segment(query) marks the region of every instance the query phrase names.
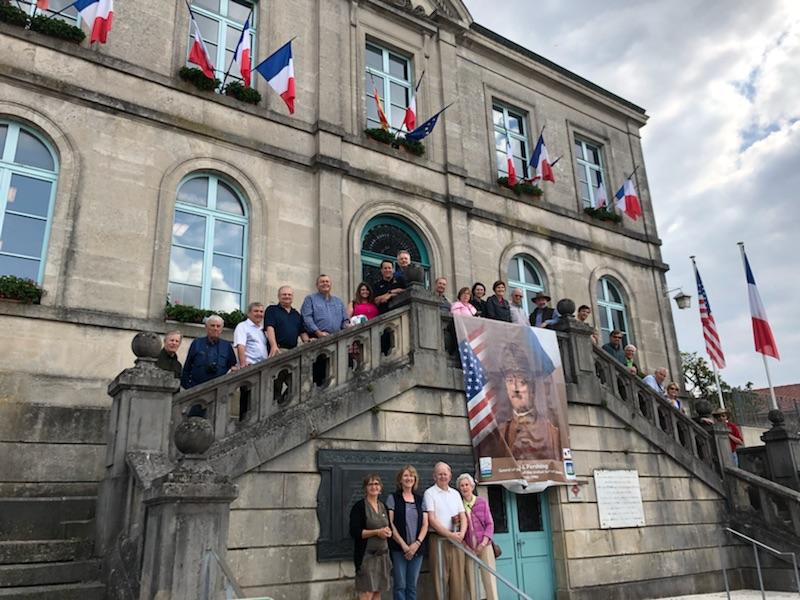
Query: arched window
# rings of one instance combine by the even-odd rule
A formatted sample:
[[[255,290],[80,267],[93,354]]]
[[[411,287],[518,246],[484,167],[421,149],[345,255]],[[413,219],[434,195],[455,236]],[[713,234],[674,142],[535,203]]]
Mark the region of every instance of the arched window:
[[[192,175],[180,185],[177,196],[173,226],[169,276],[169,299],[174,304],[183,304],[219,311],[231,311],[242,307],[245,288],[245,271],[248,225],[245,205],[240,195],[231,185],[214,174]]]
[[[43,276],[58,173],[58,165],[56,156],[47,143],[31,130],[14,122],[0,121],[0,275],[12,275],[33,280],[41,284]]]
[[[411,225],[401,218],[393,216],[379,216],[370,220],[365,227],[362,234],[361,256],[362,264],[362,280],[372,283],[380,279],[380,261],[386,259],[395,261],[399,251],[406,250],[410,253],[412,261],[421,265],[425,272],[425,284],[429,286],[431,264],[427,248],[421,236]]]
[[[506,298],[510,298],[510,288],[521,288],[523,292],[523,307],[527,313],[532,312],[535,307],[532,298],[539,292],[545,292],[546,283],[541,273],[540,267],[536,261],[529,256],[520,254],[513,257],[509,263],[507,275],[507,281],[509,289],[506,294]]]
[[[621,285],[610,277],[601,277],[597,283],[597,301],[602,341],[603,345],[609,341],[610,332],[614,329],[620,329],[623,333],[623,345],[632,344],[632,335],[628,328],[627,311]]]

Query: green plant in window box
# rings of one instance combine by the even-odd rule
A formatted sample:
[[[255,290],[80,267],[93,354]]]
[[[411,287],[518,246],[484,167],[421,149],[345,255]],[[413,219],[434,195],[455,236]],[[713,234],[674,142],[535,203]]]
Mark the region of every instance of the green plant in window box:
[[[220,87],[221,81],[215,77],[213,80],[206,77],[202,70],[197,68],[184,67],[180,69],[178,74],[181,79],[190,83],[198,89],[202,91],[213,91]]]
[[[0,276],[0,299],[16,301],[28,304],[38,304],[45,292],[41,287],[32,280],[11,275]]]
[[[236,310],[229,312],[224,312],[201,309],[190,305],[172,304],[168,301],[165,307],[165,320],[169,320],[186,323],[203,324],[204,319],[213,314],[217,314],[223,319],[225,327],[232,329],[241,322],[245,320],[246,316],[241,310]]]
[[[508,177],[500,177],[496,180],[498,184],[511,190],[518,196],[524,194],[538,197],[542,196],[544,192],[541,188],[526,181],[519,181],[513,186],[508,185]]]
[[[55,18],[51,18],[41,14],[33,17],[30,21],[30,29],[48,36],[65,40],[79,44],[85,39],[86,35],[80,28]]]
[[[622,219],[621,215],[614,210],[610,210],[606,207],[599,208],[591,207],[585,207],[583,212],[593,218],[603,221],[607,221],[615,223],[620,223]]]
[[[375,140],[396,148],[402,147],[411,153],[417,156],[422,156],[425,152],[425,147],[422,142],[415,140],[409,140],[404,137],[399,137],[389,131],[382,128],[369,128],[364,130],[365,134],[369,137]]]
[[[240,81],[232,81],[227,83],[224,89],[225,95],[233,97],[243,102],[257,105],[261,100],[261,94],[253,88],[244,86]]]
[[[18,7],[10,5],[7,1],[0,0],[0,22],[4,22],[13,25],[21,27],[26,27],[29,19],[26,13]]]

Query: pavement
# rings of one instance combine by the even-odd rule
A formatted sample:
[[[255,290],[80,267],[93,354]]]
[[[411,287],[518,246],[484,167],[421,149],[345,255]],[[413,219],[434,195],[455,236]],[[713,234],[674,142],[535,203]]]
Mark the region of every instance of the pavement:
[[[728,600],[725,591],[707,594],[689,595],[676,597],[662,598],[657,600]],[[730,593],[731,600],[762,600],[762,596],[760,590],[735,590]],[[798,600],[800,596],[799,592],[780,592],[768,591],[764,593],[767,600]]]

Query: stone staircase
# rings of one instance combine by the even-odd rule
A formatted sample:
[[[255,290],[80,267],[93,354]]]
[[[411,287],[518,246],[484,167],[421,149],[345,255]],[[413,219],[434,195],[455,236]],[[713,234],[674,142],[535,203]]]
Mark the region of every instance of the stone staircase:
[[[25,405],[3,400],[0,404],[0,444],[4,457],[0,471],[0,598],[42,600],[103,599],[105,586],[100,583],[101,561],[93,556],[94,524],[96,497],[107,415],[105,409],[76,409],[39,405]]]

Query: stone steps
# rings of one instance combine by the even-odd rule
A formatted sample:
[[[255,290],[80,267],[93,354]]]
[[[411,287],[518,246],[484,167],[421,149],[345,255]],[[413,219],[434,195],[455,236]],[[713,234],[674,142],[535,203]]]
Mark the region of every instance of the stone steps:
[[[0,565],[12,565],[24,563],[41,563],[83,560],[91,558],[93,547],[93,540],[77,538],[75,539],[60,539],[0,541]]]
[[[0,498],[0,541],[46,540],[68,538],[84,538],[92,536],[92,522],[94,515],[96,498],[89,496],[79,496],[75,497],[30,497]]]
[[[0,599],[29,600],[105,600],[105,586],[96,582],[80,583],[49,585],[39,585],[19,587],[0,588]]]
[[[0,589],[30,586],[44,586],[48,585],[93,582],[98,581],[101,574],[101,564],[98,559],[61,562],[38,563],[24,564],[0,565]]]

